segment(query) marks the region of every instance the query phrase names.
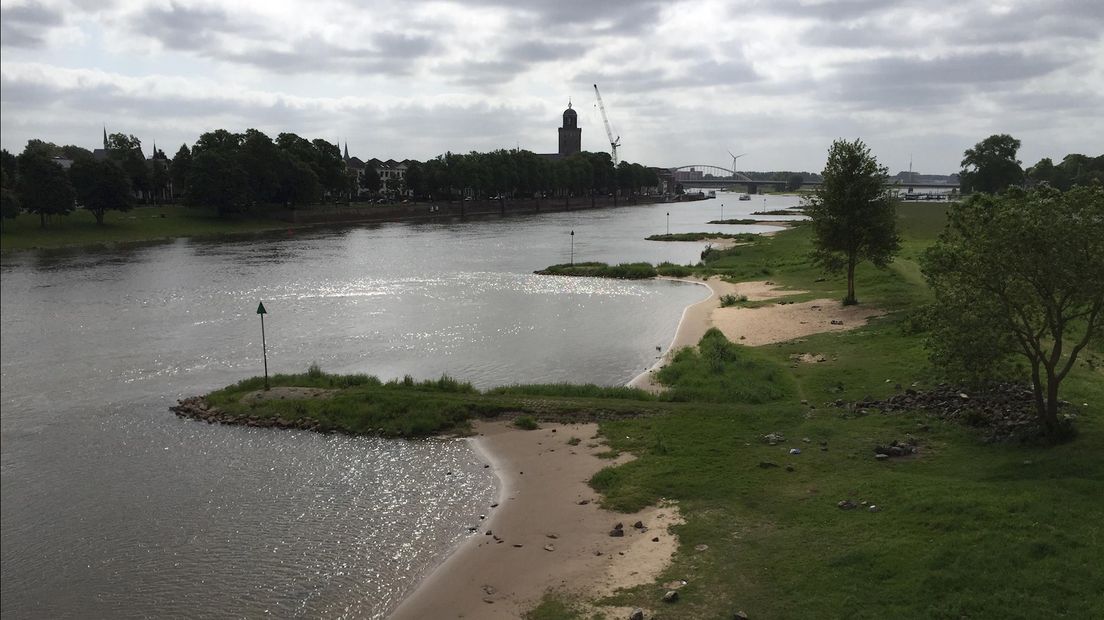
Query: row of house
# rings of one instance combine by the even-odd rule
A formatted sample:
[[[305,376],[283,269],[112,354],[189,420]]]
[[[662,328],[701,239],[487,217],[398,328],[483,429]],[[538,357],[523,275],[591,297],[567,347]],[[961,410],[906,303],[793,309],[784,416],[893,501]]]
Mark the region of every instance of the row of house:
[[[366,161],[356,157],[350,157],[347,142],[344,147],[343,157],[347,170],[354,171],[356,175],[358,189],[362,176],[370,169],[374,169],[378,175],[383,189],[393,188],[397,189],[405,180],[405,176],[410,160],[398,161],[393,159],[383,160],[372,158]],[[368,193],[360,189],[361,194]]]

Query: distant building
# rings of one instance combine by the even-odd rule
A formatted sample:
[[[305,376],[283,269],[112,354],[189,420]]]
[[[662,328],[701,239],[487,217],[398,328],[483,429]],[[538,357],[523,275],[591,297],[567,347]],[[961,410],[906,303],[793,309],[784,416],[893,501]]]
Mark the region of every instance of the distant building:
[[[578,125],[577,113],[573,110],[570,101],[568,107],[563,113],[563,125],[558,130],[558,156],[565,157],[581,152],[581,129]]]
[[[558,128],[558,153],[541,153],[540,156],[550,159],[560,159],[581,152],[581,129],[578,125],[577,114],[569,101],[567,109],[563,112],[562,119],[563,119],[562,126]]]

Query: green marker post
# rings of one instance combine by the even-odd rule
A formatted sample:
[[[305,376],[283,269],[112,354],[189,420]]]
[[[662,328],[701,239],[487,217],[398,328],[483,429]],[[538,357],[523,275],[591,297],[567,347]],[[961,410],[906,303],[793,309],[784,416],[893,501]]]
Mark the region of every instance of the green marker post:
[[[260,316],[261,322],[262,344],[264,367],[265,391],[270,390],[267,369],[267,351],[265,339],[264,324],[264,316],[267,312],[262,302],[259,302],[256,312]]]

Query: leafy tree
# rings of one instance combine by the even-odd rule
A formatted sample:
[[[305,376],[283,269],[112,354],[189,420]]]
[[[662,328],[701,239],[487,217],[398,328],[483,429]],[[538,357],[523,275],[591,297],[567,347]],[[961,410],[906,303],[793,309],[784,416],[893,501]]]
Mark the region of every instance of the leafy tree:
[[[1024,176],[1020,161],[1016,158],[1021,142],[1006,133],[990,136],[964,152],[964,157],[961,162],[963,168],[959,174],[960,182],[964,193],[978,192],[993,193],[1001,193],[1013,185],[1017,186],[1022,183]]]
[[[48,215],[66,215],[74,209],[74,193],[65,170],[39,149],[31,147],[18,157],[18,167],[19,173],[16,184],[16,192],[19,203],[28,211],[40,215],[40,226],[45,228]]]
[[[427,181],[424,169],[422,164],[416,161],[412,161],[408,164],[404,179],[407,186],[413,193],[415,198],[425,194]]]
[[[786,186],[787,190],[792,192],[800,189],[804,181],[803,175],[794,173],[790,175],[787,179]]]
[[[836,140],[830,148],[822,183],[813,196],[805,199],[806,213],[812,221],[815,249],[813,256],[816,262],[832,272],[847,270],[847,294],[843,301],[845,305],[858,303],[855,293],[854,273],[856,266],[861,260],[868,260],[880,269],[886,267],[900,247],[896,227],[896,212],[886,188],[887,169],[879,165],[862,140],[853,141]]]
[[[16,168],[15,157],[5,149],[0,154],[0,219],[0,227],[3,219],[15,219],[21,211],[21,206],[15,190]]]
[[[69,170],[69,174],[76,196],[93,215],[99,225],[103,225],[106,210],[128,211],[133,205],[134,200],[127,176],[120,166],[109,160],[95,160],[90,158],[75,161]]]
[[[366,166],[365,170],[360,179],[360,186],[364,189],[374,194],[379,192],[381,187],[381,179],[375,167],[370,164]]]
[[[1047,185],[1027,192],[1018,189],[1003,196],[978,195],[952,209],[947,228],[937,243],[922,255],[922,269],[936,297],[931,345],[934,359],[975,376],[988,376],[1007,367],[1001,363],[1015,357],[1028,360],[1037,416],[1042,432],[1052,440],[1060,437],[1064,430],[1058,418],[1059,388],[1087,344],[1104,336],[1104,189],[1079,187],[1064,193]]]
[[[191,172],[192,156],[191,152],[186,144],[182,144],[180,148],[171,161],[169,169],[169,173],[173,186],[174,194],[186,192],[189,182]]]
[[[248,195],[248,185],[245,173],[237,160],[236,153],[222,148],[197,151],[193,156],[192,169],[189,179],[188,193],[189,199],[195,203],[215,207],[221,215],[238,212],[245,208]]]
[[[127,176],[132,189],[144,196],[150,191],[151,187],[149,172],[139,139],[135,136],[119,133],[109,134],[107,145],[108,156],[120,166]]]

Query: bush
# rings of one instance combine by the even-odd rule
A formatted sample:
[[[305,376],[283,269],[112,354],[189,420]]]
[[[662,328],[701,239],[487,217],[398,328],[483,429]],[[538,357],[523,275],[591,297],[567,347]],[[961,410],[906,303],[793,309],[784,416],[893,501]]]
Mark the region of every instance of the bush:
[[[313,379],[317,379],[322,378],[324,374],[317,362],[312,362],[309,366],[307,372],[307,376]]]
[[[658,371],[656,378],[671,389],[661,396],[661,400],[762,404],[791,396],[795,391],[793,380],[780,364],[749,348],[736,345],[728,341],[720,331],[714,328],[708,331],[699,342],[698,349],[685,348],[676,353],[670,364]]]
[[[514,421],[514,425],[519,428],[525,430],[535,430],[539,428],[539,426],[535,419],[530,416],[520,416]]]
[[[741,295],[737,296],[732,294],[726,294],[719,297],[721,307],[730,307],[747,301],[747,295]]]
[[[663,262],[656,266],[656,270],[659,275],[669,277],[678,277],[678,278],[691,276],[693,273],[693,269],[688,266],[679,265],[668,262]]]

